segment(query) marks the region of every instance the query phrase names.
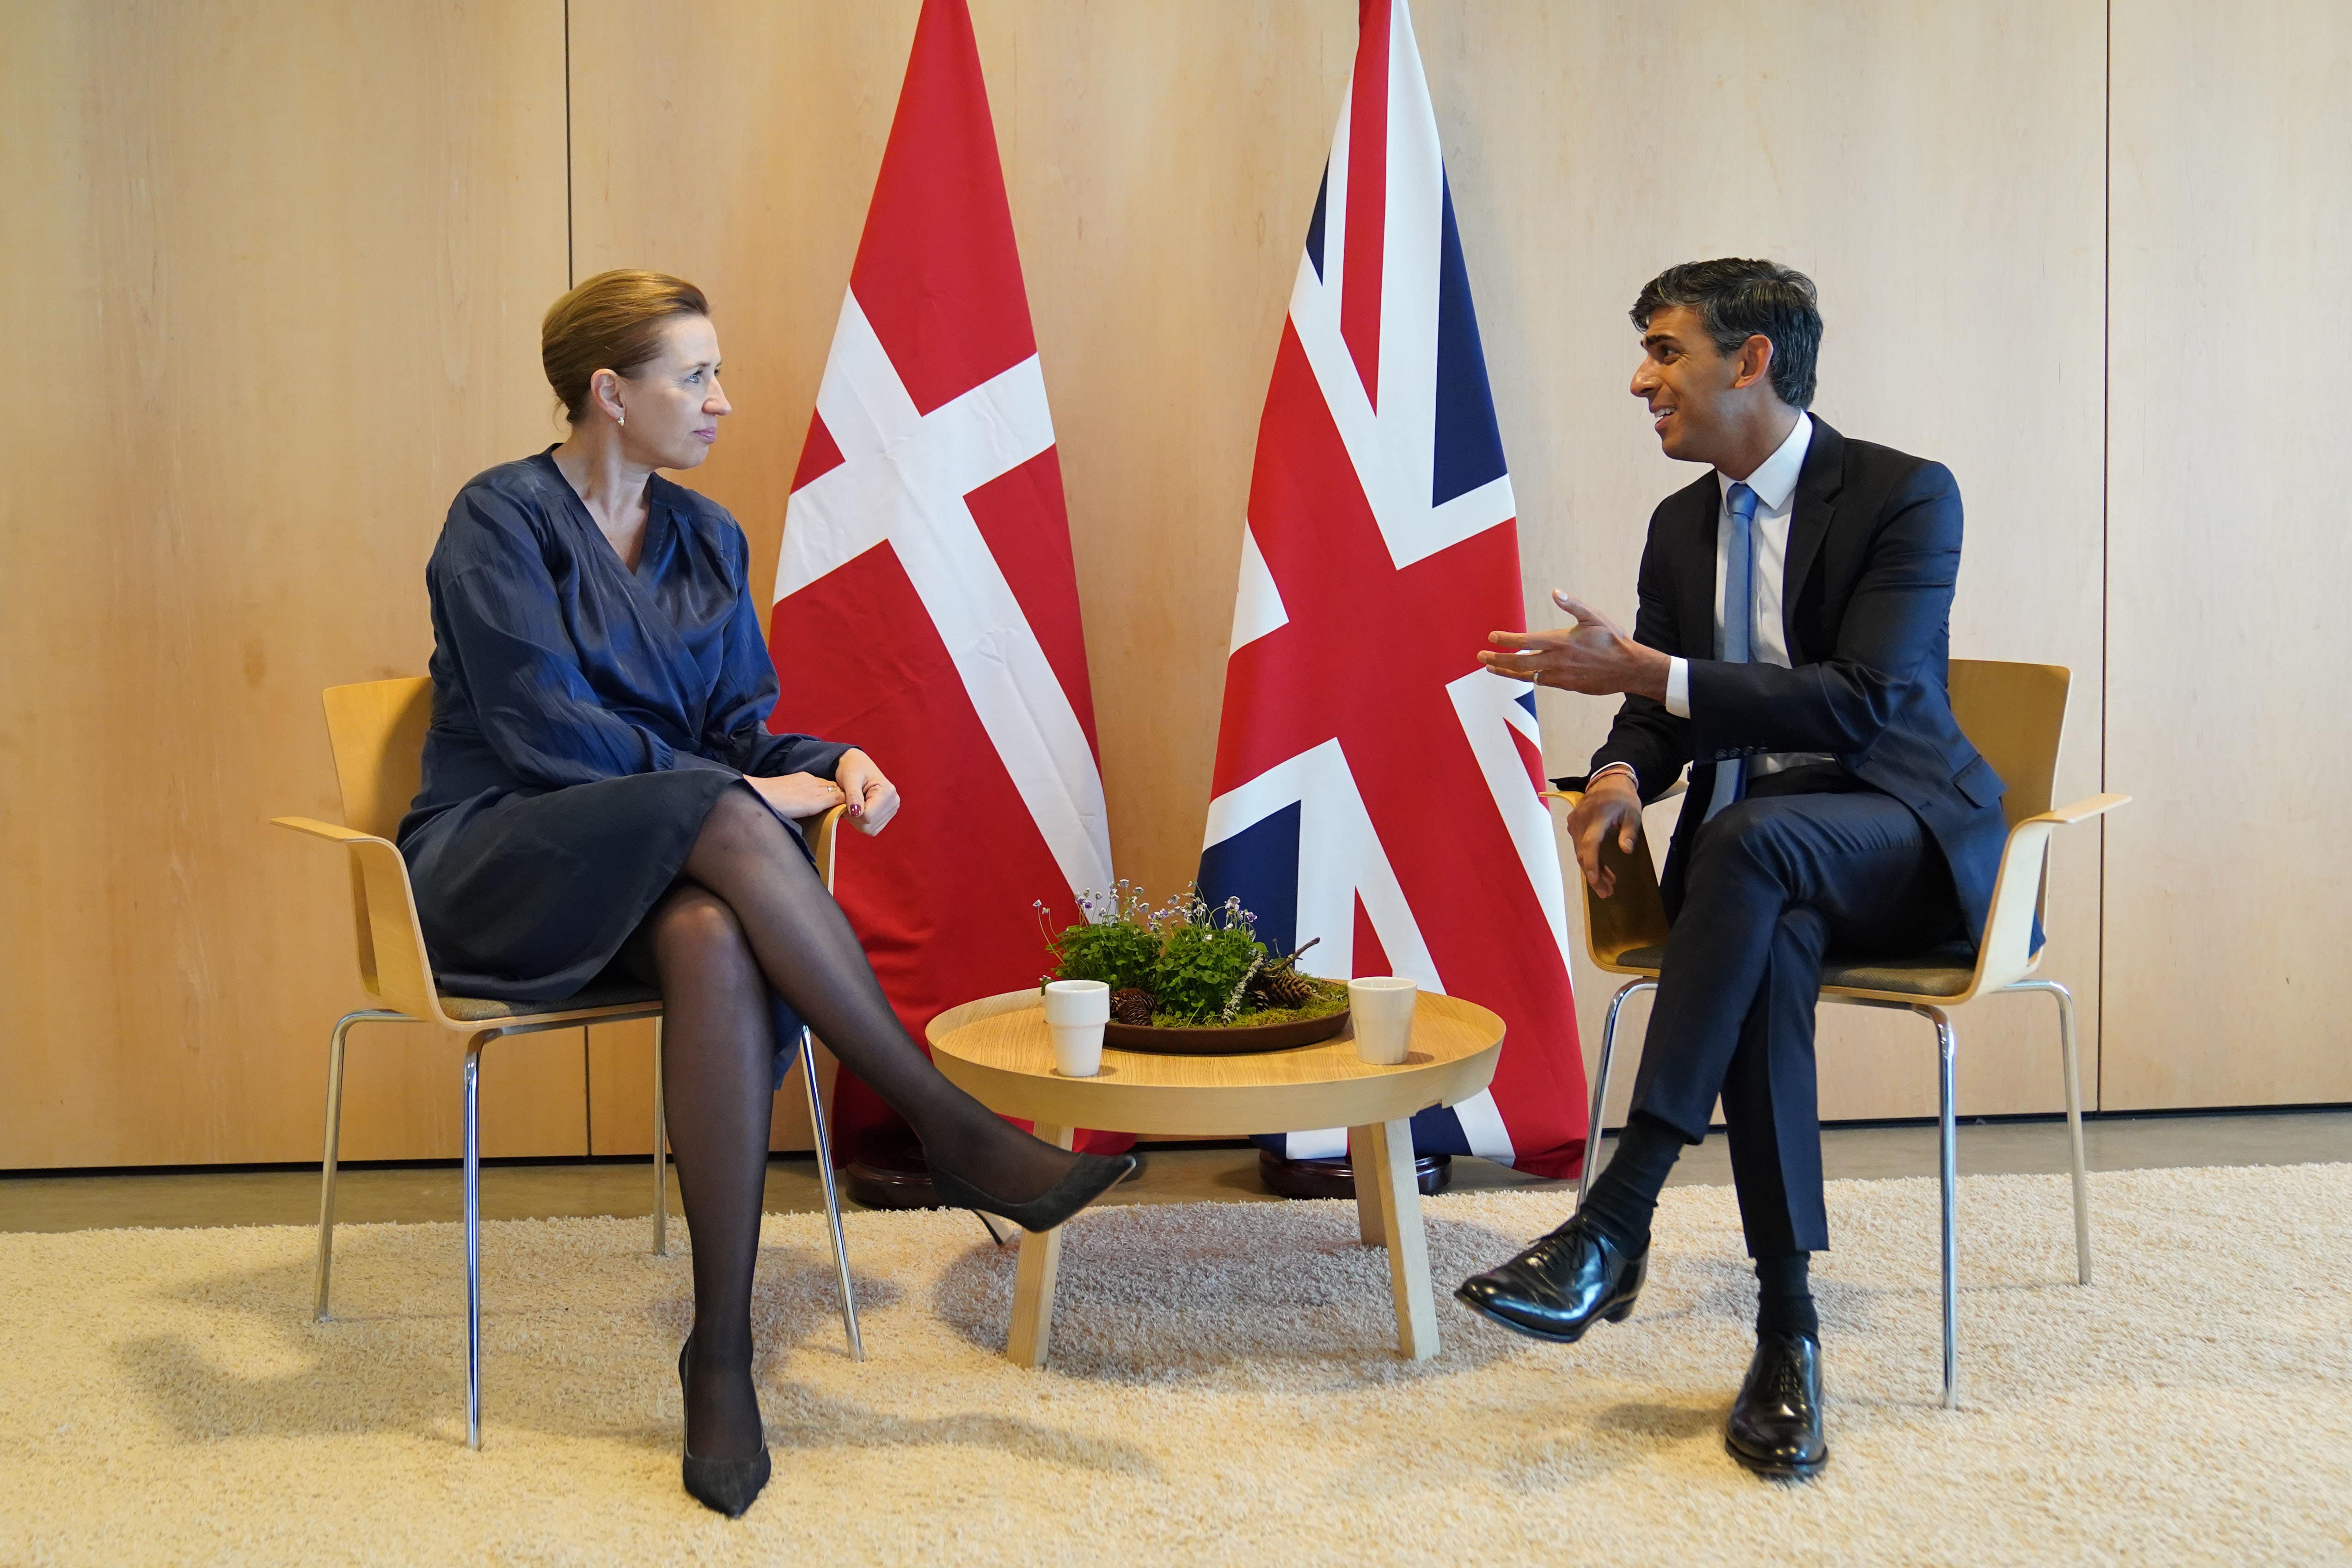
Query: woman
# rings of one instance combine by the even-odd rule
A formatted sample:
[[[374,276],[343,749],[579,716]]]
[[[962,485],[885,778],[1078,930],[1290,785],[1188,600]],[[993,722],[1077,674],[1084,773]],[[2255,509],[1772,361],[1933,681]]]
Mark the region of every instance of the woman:
[[[1041,1230],[1060,1223],[1133,1169],[1132,1158],[1073,1155],[1013,1129],[942,1078],[899,1024],[793,824],[842,804],[865,833],[880,832],[899,806],[898,790],[857,748],[764,729],[779,690],[749,595],[746,539],[724,509],[655,472],[702,463],[729,412],[707,300],[694,286],[660,274],[616,270],[588,279],[554,304],[542,323],[542,362],[570,425],[569,438],[543,454],[488,470],[460,490],[427,568],[435,632],[435,707],[420,793],[400,831],[435,968],[452,992],[521,1001],[564,997],[611,967],[658,986],[665,1000],[667,1113],[693,1247],[694,1327],[683,1350],[685,1488],[711,1509],[740,1516],[771,1473],[754,1388],[749,1310],[780,1053],[779,1000],[915,1127],[940,1195]]]

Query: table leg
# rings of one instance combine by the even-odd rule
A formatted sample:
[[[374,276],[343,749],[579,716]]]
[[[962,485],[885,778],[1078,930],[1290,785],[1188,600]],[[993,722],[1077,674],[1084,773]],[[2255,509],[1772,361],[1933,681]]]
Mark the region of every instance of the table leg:
[[[1043,1365],[1048,1352],[1054,1293],[1062,1237],[1060,1227],[1043,1233],[1024,1231],[1021,1238],[1006,1353],[1015,1364],[1034,1369]],[[1038,1124],[1034,1128],[1037,1136],[1064,1149],[1072,1148],[1075,1130]]]
[[[1349,1128],[1348,1131],[1348,1152],[1354,1181],[1361,1241],[1368,1246],[1385,1246],[1386,1229],[1381,1215],[1383,1188],[1376,1126]]]
[[[1438,1353],[1439,1341],[1409,1119],[1400,1119],[1369,1130],[1368,1142],[1376,1147],[1381,1205],[1398,1322],[1400,1352],[1411,1360],[1428,1360]]]

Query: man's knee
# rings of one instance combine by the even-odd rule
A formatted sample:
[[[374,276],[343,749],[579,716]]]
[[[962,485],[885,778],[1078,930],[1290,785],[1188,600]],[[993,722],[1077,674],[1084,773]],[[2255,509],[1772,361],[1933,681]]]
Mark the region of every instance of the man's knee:
[[[1777,809],[1774,799],[1743,799],[1730,805],[1703,826],[1693,848],[1692,880],[1709,876],[1749,876],[1760,874],[1783,881],[1790,826],[1786,813]]]

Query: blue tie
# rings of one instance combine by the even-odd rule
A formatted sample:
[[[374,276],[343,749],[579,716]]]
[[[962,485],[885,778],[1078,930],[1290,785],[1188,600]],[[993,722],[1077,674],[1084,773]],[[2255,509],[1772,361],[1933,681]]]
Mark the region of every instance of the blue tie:
[[[1726,500],[1730,523],[1726,546],[1721,658],[1729,663],[1751,662],[1754,597],[1753,521],[1759,497],[1745,482],[1731,485]],[[1745,758],[1718,762],[1706,819],[1711,819],[1727,806],[1745,795]]]

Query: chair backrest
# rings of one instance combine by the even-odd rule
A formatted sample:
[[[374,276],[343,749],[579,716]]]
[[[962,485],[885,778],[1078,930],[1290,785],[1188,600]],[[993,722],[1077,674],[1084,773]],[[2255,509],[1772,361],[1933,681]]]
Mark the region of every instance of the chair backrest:
[[[386,839],[391,839],[420,785],[423,743],[431,718],[432,683],[428,678],[404,678],[326,688],[322,696],[346,826]],[[366,989],[381,997],[383,990],[366,880],[357,858],[351,866],[358,965]],[[422,969],[421,953],[403,963],[397,946],[392,951],[394,974]]]
[[[1949,662],[1948,688],[1952,710],[1960,728],[2005,783],[2004,812],[2009,826],[2051,808],[2070,679],[2066,667],[2000,661],[1954,659]]]
[[[346,826],[390,839],[420,787],[422,750],[432,714],[432,681],[427,678],[405,678],[331,687],[322,693]]]

